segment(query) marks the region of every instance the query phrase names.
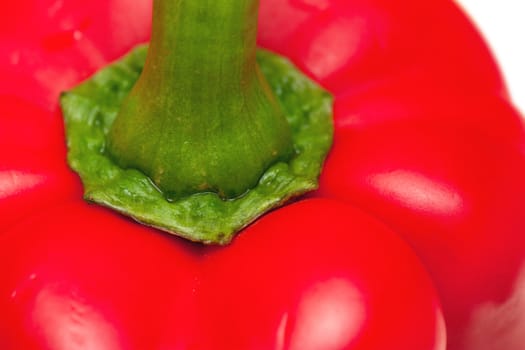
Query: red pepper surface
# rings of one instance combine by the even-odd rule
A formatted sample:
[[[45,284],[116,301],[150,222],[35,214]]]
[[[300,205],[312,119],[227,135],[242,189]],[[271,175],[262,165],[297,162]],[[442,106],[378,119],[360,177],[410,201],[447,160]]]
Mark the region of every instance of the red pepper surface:
[[[509,102],[499,71],[478,33],[451,1],[413,1],[261,0],[259,41],[262,46],[290,57],[298,66],[335,94],[335,144],[322,175],[320,188],[313,196],[331,199],[309,199],[271,213],[242,233],[229,248],[203,248],[160,235],[106,211],[80,202],[80,184],[66,168],[64,147],[55,134],[62,131],[55,102],[57,94],[130,49],[135,44],[148,38],[149,1],[39,2],[26,0],[7,5],[6,18],[0,25],[2,79],[0,181],[0,262],[4,267],[0,284],[0,344],[3,348],[50,349],[93,347],[99,349],[191,348],[442,349],[443,331],[439,331],[439,311],[430,284],[415,257],[389,231],[351,206],[370,213],[410,244],[426,266],[439,292],[447,329],[447,350],[518,350],[525,342],[525,321],[520,313],[521,267],[525,259],[525,217],[523,207],[525,170],[523,121]]]

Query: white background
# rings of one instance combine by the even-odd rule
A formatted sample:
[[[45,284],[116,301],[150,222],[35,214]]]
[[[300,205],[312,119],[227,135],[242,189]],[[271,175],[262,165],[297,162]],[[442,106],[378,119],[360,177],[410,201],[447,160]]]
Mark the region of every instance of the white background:
[[[513,100],[523,114],[525,114],[525,0],[456,0],[471,17],[483,34],[496,57],[501,67],[511,93]]]

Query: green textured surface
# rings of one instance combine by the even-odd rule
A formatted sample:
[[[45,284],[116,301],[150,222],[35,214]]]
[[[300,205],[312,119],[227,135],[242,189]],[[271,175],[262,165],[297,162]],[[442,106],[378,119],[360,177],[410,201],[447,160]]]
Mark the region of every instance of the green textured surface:
[[[316,188],[319,174],[326,155],[331,145],[333,132],[332,117],[332,99],[330,95],[313,83],[295,68],[288,60],[266,51],[259,51],[257,59],[261,68],[284,110],[292,130],[295,154],[288,163],[280,162],[270,167],[261,178],[256,186],[241,197],[231,200],[222,200],[216,193],[199,193],[169,202],[144,174],[136,170],[119,168],[107,154],[106,138],[124,97],[128,94],[141,72],[148,48],[142,45],[119,61],[107,67],[74,89],[62,95],[61,102],[65,120],[69,151],[68,160],[71,167],[81,176],[84,186],[86,199],[114,209],[142,223],[191,240],[211,244],[227,244],[237,232],[271,209],[280,206],[288,200]]]

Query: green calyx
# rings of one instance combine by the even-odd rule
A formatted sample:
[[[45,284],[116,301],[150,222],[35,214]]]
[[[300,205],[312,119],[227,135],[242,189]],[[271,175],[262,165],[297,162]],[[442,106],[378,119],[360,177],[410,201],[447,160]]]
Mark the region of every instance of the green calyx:
[[[194,241],[219,244],[228,243],[235,233],[269,210],[281,205],[291,198],[315,189],[322,164],[332,142],[331,97],[302,74],[285,59],[265,51],[257,52],[255,47],[257,0],[241,0],[231,5],[232,0],[206,1],[174,0],[156,0],[154,7],[154,21],[151,47],[139,47],[119,61],[105,68],[90,79],[62,96],[61,101],[66,123],[70,165],[82,178],[85,188],[85,198],[114,209],[143,223]]]

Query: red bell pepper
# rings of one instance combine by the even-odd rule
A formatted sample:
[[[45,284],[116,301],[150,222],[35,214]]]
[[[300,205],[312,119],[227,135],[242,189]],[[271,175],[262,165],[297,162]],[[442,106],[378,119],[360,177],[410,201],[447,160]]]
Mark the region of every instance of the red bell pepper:
[[[149,1],[124,0],[59,2],[22,0],[5,7],[0,30],[1,71],[0,128],[0,265],[0,349],[75,349],[249,348],[304,349],[444,349],[445,333],[432,284],[415,256],[397,236],[404,238],[422,261],[437,288],[444,313],[448,350],[518,350],[525,341],[525,323],[520,316],[520,275],[525,256],[524,174],[525,138],[521,116],[511,106],[498,69],[480,36],[451,1],[437,0],[425,1],[261,0],[259,28],[259,45],[285,55],[335,95],[335,143],[322,174],[320,189],[311,198],[274,211],[243,231],[228,248],[204,247],[160,234],[108,211],[81,202],[79,181],[66,167],[61,124],[55,101],[59,92],[75,84],[149,36]]]

